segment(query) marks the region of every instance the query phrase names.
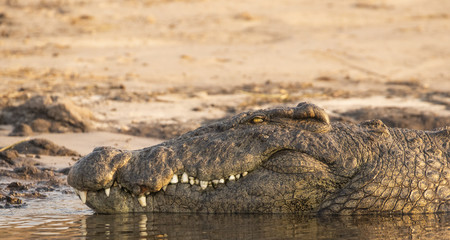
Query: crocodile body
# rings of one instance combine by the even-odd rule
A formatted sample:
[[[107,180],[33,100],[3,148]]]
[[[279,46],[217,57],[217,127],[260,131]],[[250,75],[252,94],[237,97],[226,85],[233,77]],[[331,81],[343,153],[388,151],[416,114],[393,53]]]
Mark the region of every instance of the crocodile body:
[[[83,202],[99,213],[136,212],[196,212],[219,213],[286,213],[309,214],[339,214],[343,215],[381,213],[422,213],[450,211],[450,127],[429,131],[420,131],[388,127],[379,120],[366,121],[359,124],[330,123],[328,116],[323,109],[309,103],[301,103],[296,107],[271,109],[248,112],[198,128],[181,136],[154,146],[134,151],[126,151],[108,147],[97,148],[74,165],[68,176],[68,183],[77,190]]]

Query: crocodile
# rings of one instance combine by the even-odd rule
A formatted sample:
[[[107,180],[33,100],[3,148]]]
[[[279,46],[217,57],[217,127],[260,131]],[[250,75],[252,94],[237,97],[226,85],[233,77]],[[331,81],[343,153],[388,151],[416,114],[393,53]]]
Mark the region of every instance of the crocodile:
[[[325,110],[311,103],[302,102],[295,107],[283,107],[245,112],[232,117],[214,122],[157,145],[137,150],[122,150],[111,147],[98,147],[74,164],[68,175],[68,184],[74,188],[84,203],[98,213],[153,212],[249,213],[277,213],[354,215],[365,214],[400,214],[450,212],[450,127],[426,131],[387,127],[381,120],[370,120],[355,124],[330,121]]]

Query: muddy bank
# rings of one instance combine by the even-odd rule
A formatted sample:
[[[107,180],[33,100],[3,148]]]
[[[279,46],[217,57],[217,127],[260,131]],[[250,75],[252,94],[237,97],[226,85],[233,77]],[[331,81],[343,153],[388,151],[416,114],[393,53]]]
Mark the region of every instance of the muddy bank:
[[[377,82],[367,84],[364,80],[348,77],[341,77],[322,75],[311,81],[290,81],[284,82],[267,80],[261,83],[247,83],[230,86],[175,86],[161,90],[144,88],[137,90],[122,84],[111,82],[96,83],[86,86],[82,83],[73,83],[76,91],[58,87],[62,83],[54,81],[45,82],[50,90],[42,91],[42,88],[23,88],[0,94],[5,102],[0,110],[0,124],[10,124],[15,126],[10,136],[28,136],[39,133],[87,132],[94,130],[104,130],[140,136],[154,137],[166,139],[177,135],[178,133],[194,129],[208,121],[233,115],[247,110],[279,106],[291,106],[303,101],[331,101],[335,99],[348,99],[364,97],[383,96],[388,99],[395,98],[415,99],[446,108],[446,113],[431,113],[437,116],[449,114],[450,110],[450,93],[446,91],[438,91],[416,80]],[[370,115],[376,118],[384,110],[380,110]],[[58,92],[58,95],[51,95],[51,92]],[[182,125],[178,131],[176,125]],[[355,117],[356,122],[361,118]],[[374,107],[378,104],[372,103]]]
[[[0,169],[4,174],[14,176],[15,178],[28,179],[44,179],[49,176],[43,173],[46,171],[53,172],[54,170],[49,169],[44,166],[41,169],[36,167],[42,165],[39,161],[42,155],[55,156],[71,156],[74,161],[82,156],[78,153],[63,146],[60,146],[48,140],[36,138],[38,139],[24,140],[11,145],[0,148],[0,166],[7,169]],[[13,172],[9,170],[13,168]]]
[[[431,130],[448,126],[450,126],[450,116],[441,116],[433,112],[427,111],[422,111],[417,109],[411,108],[385,107],[369,107],[367,108],[361,108],[339,113],[339,115],[332,118],[333,121],[339,121],[357,123],[367,120],[378,119],[382,120],[388,127],[405,128],[420,130]]]
[[[450,111],[450,95],[448,91],[437,91],[417,81],[391,81],[369,85],[363,81],[349,77],[336,77],[323,75],[309,82],[284,82],[268,80],[262,83],[246,83],[228,87],[220,86],[178,86],[160,90],[143,89],[137,90],[113,82],[95,83],[90,87],[80,84],[75,92],[62,89],[60,95],[35,95],[33,88],[24,88],[17,91],[3,94],[2,99],[7,99],[7,103],[0,110],[0,124],[9,124],[14,126],[10,136],[27,136],[44,133],[86,132],[100,130],[153,138],[168,139],[197,128],[205,123],[252,109],[295,105],[303,101],[326,101],[331,102],[335,99],[350,99],[365,97],[383,96],[387,99],[394,98],[416,99],[423,102],[447,108],[445,112],[440,113],[418,109],[414,110],[412,105],[409,109],[376,108],[377,103],[371,103],[374,109],[360,110],[356,106],[351,110],[368,112],[368,114],[353,112],[345,114],[341,111],[336,111],[338,120],[357,122],[374,118],[384,119],[391,127],[407,127],[415,129],[430,129],[447,124]],[[48,81],[49,86],[57,87],[61,83]],[[403,117],[413,117],[404,121]],[[393,123],[402,120],[405,123]],[[395,114],[398,109],[401,113]],[[410,124],[406,121],[415,122]]]
[[[337,112],[330,116],[330,120],[357,124],[366,120],[381,119],[388,127],[403,128],[407,128],[417,130],[431,130],[450,126],[450,116],[443,116],[434,112],[415,109],[416,108],[386,107],[366,107],[345,111]],[[136,136],[149,137],[161,139],[168,139],[177,137],[189,131],[194,130],[199,127],[213,122],[220,119],[203,119],[205,120],[190,121],[186,122],[176,121],[172,123],[144,122],[134,123],[130,124],[126,129],[119,130],[118,132]],[[231,116],[234,114],[229,113],[226,115]]]
[[[0,183],[0,208],[17,208],[26,206],[26,201],[32,201],[37,198],[46,198],[45,192],[60,191],[62,186],[67,186],[66,179],[67,171],[64,169],[57,169],[41,166],[39,162],[20,157],[15,159],[16,165],[17,167],[11,169],[2,167],[0,170],[0,177],[2,180]],[[71,193],[66,190],[65,193]]]
[[[0,208],[17,208],[26,206],[26,200],[32,201],[37,198],[46,198],[45,192],[54,191],[58,191],[61,187],[67,185],[66,178],[69,168],[58,169],[46,166],[39,161],[41,155],[62,156],[68,156],[79,157],[80,155],[74,151],[57,145],[45,139],[33,139],[28,141],[24,141],[0,149],[0,177],[2,180],[0,183]]]
[[[24,207],[28,204],[25,202],[29,200],[31,201],[35,199],[45,199],[46,197],[45,192],[55,191],[55,189],[61,184],[57,183],[30,183],[24,184],[20,182],[11,182],[7,184],[0,183],[0,208],[19,208]]]

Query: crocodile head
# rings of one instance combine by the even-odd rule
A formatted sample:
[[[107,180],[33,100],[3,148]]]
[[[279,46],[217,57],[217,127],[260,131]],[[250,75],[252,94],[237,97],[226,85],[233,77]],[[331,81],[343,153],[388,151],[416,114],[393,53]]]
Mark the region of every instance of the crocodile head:
[[[97,148],[74,165],[68,175],[68,183],[76,189],[82,201],[98,213],[135,212],[197,212],[220,213],[239,212],[352,213],[372,208],[363,206],[367,197],[376,196],[377,187],[371,186],[379,180],[382,187],[390,183],[381,183],[380,175],[384,174],[382,163],[395,163],[398,154],[393,133],[379,120],[364,122],[358,125],[337,123],[331,124],[324,110],[312,104],[302,103],[292,108],[281,108],[248,112],[205,126],[176,138],[151,147],[133,151],[124,151],[109,147]],[[448,138],[448,130],[432,133],[443,138],[443,146]],[[419,149],[425,143],[419,132],[414,132],[415,139],[419,139]],[[434,208],[445,210],[446,199]],[[376,207],[375,202],[371,211],[382,211],[384,205]],[[447,197],[447,189],[443,189],[442,196]],[[444,161],[442,154],[438,161]]]

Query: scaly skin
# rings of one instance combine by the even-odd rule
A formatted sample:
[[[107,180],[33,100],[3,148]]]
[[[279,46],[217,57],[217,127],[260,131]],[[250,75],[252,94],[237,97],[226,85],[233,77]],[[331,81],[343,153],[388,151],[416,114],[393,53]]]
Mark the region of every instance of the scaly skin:
[[[158,145],[135,151],[124,151],[108,147],[97,148],[74,165],[68,176],[68,183],[79,191],[88,206],[100,213],[135,212],[281,213],[321,214],[416,213],[441,212],[450,211],[450,171],[449,167],[450,147],[450,127],[432,131],[417,131],[405,129],[390,129],[379,120],[366,121],[359,124],[330,123],[325,111],[310,103],[300,103],[297,107],[273,109],[242,113],[234,117],[205,126]]]

